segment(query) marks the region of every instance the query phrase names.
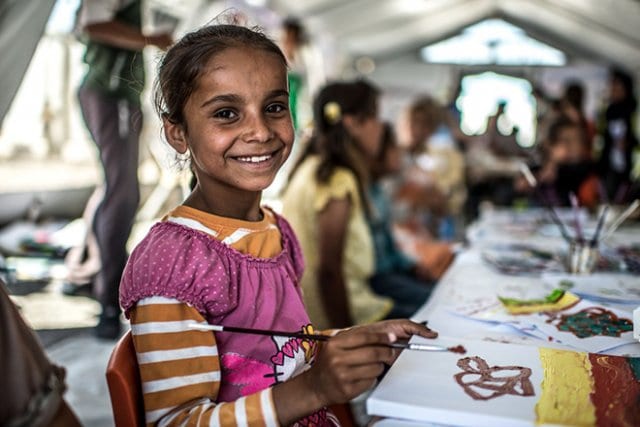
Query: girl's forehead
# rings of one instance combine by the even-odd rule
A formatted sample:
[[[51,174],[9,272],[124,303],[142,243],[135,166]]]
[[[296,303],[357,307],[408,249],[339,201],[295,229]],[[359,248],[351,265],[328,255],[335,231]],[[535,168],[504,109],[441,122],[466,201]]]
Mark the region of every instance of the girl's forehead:
[[[229,47],[223,50],[212,53],[200,69],[195,81],[194,87],[189,97],[191,101],[198,102],[203,98],[210,97],[212,93],[221,90],[229,93],[238,91],[243,92],[247,89],[263,89],[271,91],[278,89],[287,89],[287,69],[283,62],[276,53],[264,49],[249,47],[239,46],[237,47]]]
[[[217,68],[235,64],[239,61],[254,61],[265,58],[272,58],[276,61],[271,61],[275,67],[284,69],[286,71],[287,67],[284,58],[274,52],[256,47],[245,45],[240,45],[236,46],[231,46],[218,51],[212,51],[206,62],[206,68]]]

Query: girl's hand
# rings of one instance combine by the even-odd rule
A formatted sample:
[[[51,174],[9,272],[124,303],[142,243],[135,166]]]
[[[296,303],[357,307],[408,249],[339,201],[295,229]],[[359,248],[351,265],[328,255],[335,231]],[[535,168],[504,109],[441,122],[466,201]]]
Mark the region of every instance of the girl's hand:
[[[382,374],[385,364],[390,364],[396,357],[394,349],[387,346],[395,337],[383,332],[378,332],[366,327],[355,327],[339,333],[326,342],[322,342],[318,351],[315,362],[311,368],[299,377],[305,377],[307,391],[313,394],[317,402],[322,406],[345,402],[359,395],[373,386],[378,376]]]
[[[310,369],[288,381],[273,386],[273,399],[277,415],[281,424],[288,425],[320,408],[336,403],[343,403],[359,395],[373,386],[379,376],[383,373],[385,365],[392,364],[401,350],[386,346],[399,338],[407,339],[412,335],[418,335],[428,338],[433,338],[438,335],[424,326],[407,320],[393,320],[352,328],[340,332],[327,341],[318,343],[321,345],[314,364]]]
[[[393,363],[401,351],[386,345],[400,339],[407,339],[414,334],[428,338],[434,338],[438,335],[423,325],[404,319],[380,322],[368,325],[355,327],[341,332],[322,344],[313,367],[306,373],[310,391],[314,391],[319,401],[326,405],[345,402],[359,395],[373,386],[379,376],[383,373],[385,364],[389,365]]]

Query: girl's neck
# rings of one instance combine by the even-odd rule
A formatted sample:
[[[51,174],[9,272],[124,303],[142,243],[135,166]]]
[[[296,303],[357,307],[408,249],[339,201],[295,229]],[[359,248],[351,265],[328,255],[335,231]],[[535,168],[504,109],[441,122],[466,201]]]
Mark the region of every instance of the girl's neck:
[[[216,192],[215,196],[211,196],[197,185],[185,201],[184,205],[215,215],[219,216],[247,221],[260,221],[262,218],[262,213],[260,209],[261,192],[240,192],[236,189],[227,192],[230,194],[220,194],[220,190]]]

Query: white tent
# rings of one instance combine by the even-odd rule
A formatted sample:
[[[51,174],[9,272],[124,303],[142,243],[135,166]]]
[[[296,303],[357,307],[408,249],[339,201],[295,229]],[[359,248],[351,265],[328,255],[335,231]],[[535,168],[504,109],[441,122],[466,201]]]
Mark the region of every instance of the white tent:
[[[330,61],[324,68],[334,71],[341,68],[362,74],[357,68],[358,60],[365,59],[369,69],[367,76],[393,95],[383,104],[388,116],[395,116],[403,103],[418,92],[427,92],[444,99],[449,97],[462,76],[488,70],[524,78],[552,95],[559,95],[564,83],[569,80],[581,80],[587,88],[586,109],[590,116],[595,116],[605,93],[608,69],[613,66],[624,69],[638,79],[640,75],[640,1],[636,0],[349,0],[273,0],[265,3],[283,16],[291,15],[300,19],[314,40],[325,49],[322,56]],[[419,53],[421,48],[456,35],[469,26],[491,18],[501,19],[522,29],[530,37],[564,52],[567,59],[566,65],[561,67],[440,64],[428,64],[421,59]]]
[[[383,63],[403,55],[414,53],[419,48],[454,34],[469,25],[490,17],[498,17],[520,26],[533,37],[561,49],[575,59],[585,59],[610,62],[636,72],[640,71],[640,3],[636,0],[350,0],[273,0],[273,8],[281,13],[295,15],[305,22],[313,34],[328,34],[334,38],[340,49],[353,56],[367,55]]]

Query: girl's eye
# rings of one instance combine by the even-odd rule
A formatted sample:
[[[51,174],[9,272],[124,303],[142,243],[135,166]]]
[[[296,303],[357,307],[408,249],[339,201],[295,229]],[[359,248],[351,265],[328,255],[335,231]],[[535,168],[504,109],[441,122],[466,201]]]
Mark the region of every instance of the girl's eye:
[[[272,104],[268,106],[266,110],[267,110],[268,113],[281,113],[287,110],[287,106],[285,104],[277,103],[276,104]]]
[[[223,109],[215,112],[214,115],[215,118],[228,119],[233,119],[237,117],[237,115],[233,110],[227,109]]]

